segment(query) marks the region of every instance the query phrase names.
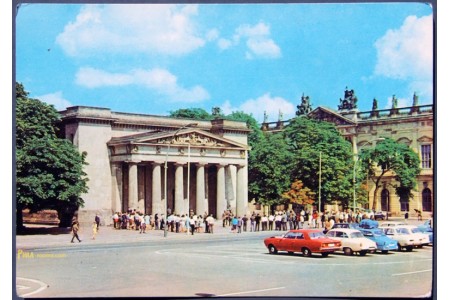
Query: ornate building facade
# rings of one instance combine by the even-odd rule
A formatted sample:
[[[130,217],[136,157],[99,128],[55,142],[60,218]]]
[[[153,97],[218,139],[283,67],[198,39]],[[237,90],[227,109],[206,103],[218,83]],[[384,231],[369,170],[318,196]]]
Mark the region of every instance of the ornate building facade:
[[[303,96],[301,103],[298,107],[297,115],[307,115],[315,119],[330,122],[335,124],[344,138],[352,144],[355,157],[362,148],[372,146],[379,140],[383,138],[391,138],[396,141],[407,145],[418,154],[421,161],[421,171],[417,179],[417,188],[412,191],[413,197],[409,199],[400,199],[395,192],[394,186],[396,182],[392,173],[388,173],[383,176],[377,199],[378,207],[369,207],[373,201],[374,183],[368,180],[368,205],[364,208],[387,211],[393,216],[404,215],[407,211],[413,217],[416,211],[421,211],[423,217],[431,217],[434,210],[434,172],[433,168],[434,162],[434,112],[433,105],[419,105],[418,97],[414,94],[412,101],[412,106],[399,108],[395,94],[392,99],[392,107],[388,109],[378,109],[377,99],[373,100],[372,110],[361,112],[357,109],[357,99],[354,91],[346,89],[344,99],[340,99],[337,111],[324,107],[310,108],[309,97]],[[262,123],[262,130],[280,131],[290,120],[282,122]]]
[[[190,213],[202,214],[206,212],[220,218],[224,210],[229,209],[240,215],[247,213],[248,206],[247,191],[248,182],[247,161],[248,153],[247,136],[250,131],[245,123],[220,119],[209,121],[196,121],[157,116],[114,112],[105,108],[74,106],[60,112],[62,117],[61,128],[62,135],[69,140],[82,152],[87,152],[85,171],[88,177],[89,192],[82,196],[86,204],[78,211],[80,222],[91,222],[96,214],[101,214],[108,225],[114,212],[123,212],[134,209],[143,213],[163,215],[169,210],[180,215]]]

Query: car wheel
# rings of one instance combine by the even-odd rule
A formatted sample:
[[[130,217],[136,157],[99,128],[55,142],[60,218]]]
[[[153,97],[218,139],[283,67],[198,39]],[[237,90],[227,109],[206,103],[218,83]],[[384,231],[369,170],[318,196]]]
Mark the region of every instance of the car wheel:
[[[344,247],[344,253],[345,255],[349,255],[349,256],[353,255],[353,252],[351,248],[346,247],[345,249]]]
[[[413,246],[407,246],[406,249],[407,252],[411,252],[413,250]]]
[[[364,251],[360,251],[360,256],[365,256],[367,253],[367,251],[363,250]]]
[[[269,253],[274,254],[276,254],[278,252],[275,246],[271,245],[268,246]]]
[[[311,252],[310,249],[306,248],[303,248],[302,250],[303,256],[307,257],[311,256]]]
[[[399,243],[398,246],[398,251],[402,251],[402,247]]]
[[[322,257],[327,257],[329,254],[330,253],[322,253]]]
[[[381,253],[383,254],[387,254],[388,252],[388,250],[382,250]]]

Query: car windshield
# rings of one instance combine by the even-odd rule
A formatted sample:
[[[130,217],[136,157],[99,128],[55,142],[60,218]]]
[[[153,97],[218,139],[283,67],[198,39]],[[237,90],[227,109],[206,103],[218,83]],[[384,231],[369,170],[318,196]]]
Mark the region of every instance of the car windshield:
[[[385,235],[383,231],[381,229],[377,229],[372,231],[373,235],[377,236],[381,236]]]
[[[412,233],[420,233],[421,231],[420,232],[419,228],[411,228]]]
[[[409,234],[408,229],[406,228],[397,228],[396,231],[398,234],[402,234],[406,235]]]
[[[313,232],[309,233],[309,235],[310,239],[314,239],[325,238],[327,237],[321,232]]]
[[[364,237],[362,233],[360,232],[354,232],[350,234],[350,237],[353,238],[359,238]]]

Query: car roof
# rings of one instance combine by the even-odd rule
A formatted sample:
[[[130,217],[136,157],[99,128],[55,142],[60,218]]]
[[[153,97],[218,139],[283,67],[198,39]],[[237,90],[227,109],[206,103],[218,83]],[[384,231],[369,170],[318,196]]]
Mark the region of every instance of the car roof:
[[[350,232],[348,233],[353,232],[360,232],[360,231],[355,229],[349,228],[334,228],[328,231],[328,232],[333,231],[337,231]]]
[[[321,230],[317,229],[293,229],[295,230],[290,230],[287,232],[303,232],[301,233],[306,232],[322,232]]]

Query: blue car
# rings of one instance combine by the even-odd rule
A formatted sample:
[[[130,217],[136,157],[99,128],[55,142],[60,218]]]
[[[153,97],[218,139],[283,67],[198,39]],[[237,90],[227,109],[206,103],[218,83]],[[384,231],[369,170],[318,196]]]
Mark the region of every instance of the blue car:
[[[418,227],[419,231],[426,234],[429,238],[428,246],[433,244],[433,229],[430,227],[421,225],[419,226]]]
[[[384,254],[388,253],[388,251],[397,250],[398,248],[397,241],[390,238],[386,235],[382,229],[378,228],[372,228],[368,229],[364,228],[359,229],[365,237],[375,242],[377,246],[377,250]]]

